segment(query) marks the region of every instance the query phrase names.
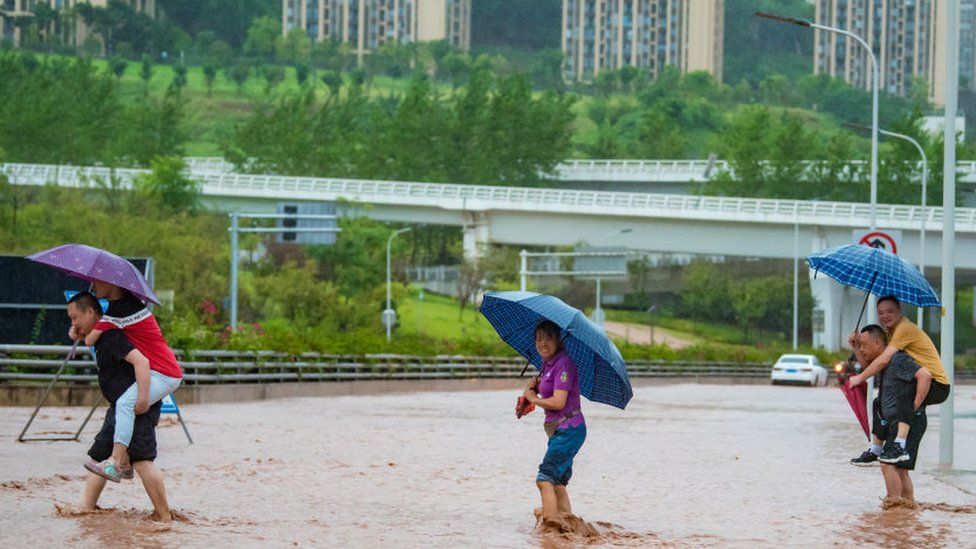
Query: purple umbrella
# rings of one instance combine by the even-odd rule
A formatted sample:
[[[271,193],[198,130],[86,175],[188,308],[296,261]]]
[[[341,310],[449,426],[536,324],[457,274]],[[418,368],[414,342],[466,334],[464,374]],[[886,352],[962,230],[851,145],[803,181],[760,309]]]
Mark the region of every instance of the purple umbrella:
[[[74,276],[91,282],[98,281],[112,284],[127,290],[140,299],[158,304],[158,299],[140,271],[131,263],[125,259],[104,250],[85,245],[75,244],[67,244],[29,255],[27,259],[53,267]]]

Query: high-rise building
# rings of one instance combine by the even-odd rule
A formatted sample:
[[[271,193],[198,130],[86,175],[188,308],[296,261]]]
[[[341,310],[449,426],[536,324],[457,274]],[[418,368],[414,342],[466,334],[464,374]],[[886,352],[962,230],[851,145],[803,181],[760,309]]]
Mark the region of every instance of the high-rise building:
[[[21,29],[15,24],[18,17],[31,15],[26,8],[27,0],[0,0],[0,41],[10,42],[16,47],[20,45],[21,35]]]
[[[59,37],[62,43],[70,46],[81,47],[93,34],[81,17],[70,11],[75,5],[86,3],[96,7],[107,7],[109,0],[0,0],[0,41],[9,41],[16,47],[20,46],[23,39],[22,30],[16,23],[17,19],[23,17],[32,17],[36,6],[41,4],[51,6],[60,16],[49,23],[48,28],[38,30],[43,33]],[[138,12],[146,14],[155,19],[161,15],[156,0],[122,0]]]
[[[882,91],[905,96],[910,93],[917,78],[927,82],[929,100],[940,104],[944,98],[946,31],[946,0],[816,0],[816,20],[819,24],[838,28],[857,34],[869,44],[878,60]],[[861,45],[836,33],[815,30],[815,50],[814,72],[841,78],[854,86],[869,90],[872,82],[870,62],[867,53]],[[975,0],[960,0],[960,41],[959,45],[960,83],[972,89],[976,84],[976,15],[974,11]]]
[[[562,50],[564,54],[564,79],[579,81],[590,81],[602,71],[618,69],[625,66],[633,66],[648,72],[655,79],[665,65],[673,65],[684,71],[707,71],[721,81],[724,31],[724,0],[563,0],[562,21]]]
[[[471,0],[282,0],[282,31],[285,35],[294,28],[304,29],[310,38],[316,41],[331,40],[349,43],[360,57],[389,41],[404,43],[423,41],[446,40],[456,47],[465,50],[470,48]]]

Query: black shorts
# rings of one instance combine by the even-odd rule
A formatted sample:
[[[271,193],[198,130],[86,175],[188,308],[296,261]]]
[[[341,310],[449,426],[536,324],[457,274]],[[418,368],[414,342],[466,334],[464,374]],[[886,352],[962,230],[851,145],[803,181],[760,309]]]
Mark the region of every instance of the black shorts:
[[[872,434],[882,441],[885,441],[888,435],[889,426],[888,422],[883,419],[881,413],[880,397],[875,397],[872,403]]]
[[[928,393],[922,405],[923,406],[942,404],[948,397],[951,389],[950,385],[944,384],[938,381],[932,380]]]
[[[156,440],[156,434],[155,430],[160,417],[161,401],[154,404],[145,414],[136,415],[133,432],[128,451],[131,462],[146,461],[152,461],[157,457]],[[102,427],[96,436],[91,447],[88,452],[89,457],[98,462],[108,459],[112,455],[115,426],[115,407],[112,403],[106,412]]]
[[[927,417],[924,406],[918,410],[914,415],[910,424],[910,430],[906,442],[906,451],[909,455],[909,460],[896,463],[894,466],[901,469],[914,470],[918,455],[920,444],[927,428]],[[888,426],[889,431],[888,434],[887,444],[894,444],[897,437],[897,423],[893,423]]]

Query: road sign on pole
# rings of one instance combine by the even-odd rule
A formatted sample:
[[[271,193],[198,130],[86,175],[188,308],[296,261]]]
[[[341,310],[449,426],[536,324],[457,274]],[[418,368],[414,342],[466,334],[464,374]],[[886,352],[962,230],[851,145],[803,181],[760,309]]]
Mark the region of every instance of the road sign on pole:
[[[232,212],[230,216],[231,224],[228,230],[230,234],[231,248],[230,313],[230,326],[233,331],[237,329],[238,294],[239,234],[244,233],[260,234],[301,233],[337,233],[342,231],[337,227],[286,227],[282,226],[274,227],[240,227],[240,218],[279,220],[305,220],[334,221],[338,217],[334,215],[302,214],[280,214],[246,213]]]
[[[902,234],[901,230],[854,230],[852,233],[854,242],[858,244],[865,245],[885,250],[898,256],[901,248]]]

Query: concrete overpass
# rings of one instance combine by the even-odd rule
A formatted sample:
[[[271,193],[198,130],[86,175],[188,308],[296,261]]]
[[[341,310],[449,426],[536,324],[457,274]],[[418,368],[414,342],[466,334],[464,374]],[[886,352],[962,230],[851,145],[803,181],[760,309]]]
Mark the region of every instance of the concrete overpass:
[[[607,235],[628,229],[627,233],[614,235],[612,244],[645,251],[773,258],[788,258],[852,241],[852,231],[867,229],[870,206],[862,203],[827,202],[592,191],[241,174],[218,170],[194,168],[190,175],[201,182],[204,202],[221,211],[273,211],[281,201],[337,201],[344,215],[362,214],[382,221],[452,225],[463,228],[465,253],[476,256],[481,245],[492,243],[519,245],[571,245],[584,241],[594,245],[606,245]],[[917,264],[919,227],[926,223],[927,266],[941,266],[942,208],[901,205],[877,205],[878,228],[903,231],[901,256]],[[93,180],[114,175],[124,189],[131,186],[133,178],[147,170],[24,164],[7,164],[0,168],[14,185],[41,185],[51,183],[68,187],[88,188]],[[828,321],[818,342],[831,349],[839,343],[843,327],[830,319],[851,316],[845,304],[855,297],[820,278],[814,282],[814,291]],[[976,269],[976,208],[957,208],[956,265],[961,269]],[[794,230],[799,228],[799,250],[794,248]]]
[[[569,160],[559,164],[548,179],[560,188],[601,191],[636,192],[667,194],[699,194],[699,188],[714,174],[731,169],[727,161],[718,160],[711,164],[708,160],[593,160]],[[976,206],[976,161],[961,161],[956,164],[959,177],[959,193],[967,206]],[[186,157],[189,170],[195,173],[232,173],[236,171],[235,166],[219,157]],[[867,162],[851,161],[850,167],[859,169],[867,177]],[[812,167],[817,163],[807,162]]]

